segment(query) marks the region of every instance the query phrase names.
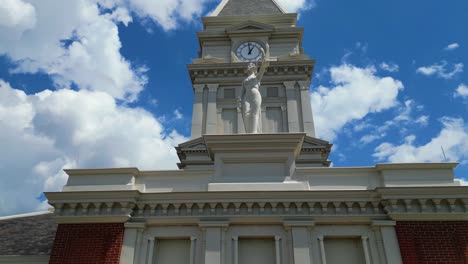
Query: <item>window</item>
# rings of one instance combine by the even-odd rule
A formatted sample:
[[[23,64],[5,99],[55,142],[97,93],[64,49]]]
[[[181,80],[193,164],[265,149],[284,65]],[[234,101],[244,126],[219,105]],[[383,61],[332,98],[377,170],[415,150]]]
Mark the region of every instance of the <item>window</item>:
[[[190,239],[166,239],[168,240],[162,239],[164,240],[157,240],[156,244],[155,259],[156,260],[155,264],[190,264],[190,257],[191,243]]]
[[[366,263],[362,241],[360,238],[325,238],[324,243],[325,244],[326,260],[327,264],[340,264],[344,263],[349,264],[361,264]]]
[[[233,134],[237,133],[237,109],[224,109],[222,110],[223,130],[224,134]]]
[[[235,89],[233,88],[225,88],[224,91],[224,98],[227,99],[231,99],[235,98]]]
[[[283,132],[283,120],[282,111],[281,107],[267,107],[266,112],[266,117],[267,121],[266,128],[267,132],[272,133],[278,133]]]
[[[275,240],[272,238],[264,238],[266,239],[258,238],[241,238],[238,242],[238,264],[275,264]]]
[[[267,97],[279,97],[279,92],[278,87],[268,87],[267,90]]]

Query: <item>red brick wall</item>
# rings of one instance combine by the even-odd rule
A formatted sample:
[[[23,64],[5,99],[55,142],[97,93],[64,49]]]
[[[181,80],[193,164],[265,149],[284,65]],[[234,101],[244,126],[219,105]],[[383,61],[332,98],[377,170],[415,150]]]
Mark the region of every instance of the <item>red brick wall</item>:
[[[468,264],[468,222],[397,222],[396,230],[399,242],[401,252],[404,264],[436,264],[440,263],[447,264]]]
[[[124,232],[124,224],[59,224],[50,259],[50,264],[118,264],[120,260],[120,256]]]

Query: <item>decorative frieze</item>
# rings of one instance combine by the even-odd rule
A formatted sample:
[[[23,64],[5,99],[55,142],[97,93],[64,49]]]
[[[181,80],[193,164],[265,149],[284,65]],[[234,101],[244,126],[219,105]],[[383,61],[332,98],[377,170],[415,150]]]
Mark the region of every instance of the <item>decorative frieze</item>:
[[[204,194],[205,198],[200,197],[196,198],[197,194],[192,194],[193,198],[162,199],[165,194],[144,194],[137,192],[128,192],[136,197],[127,200],[113,201],[104,197],[93,199],[86,199],[48,200],[55,208],[55,217],[60,222],[82,221],[87,222],[125,222],[131,218],[146,219],[185,218],[189,219],[202,217],[206,218],[265,217],[309,217],[331,221],[347,218],[351,222],[353,218],[359,221],[384,219],[401,220],[468,220],[468,198],[453,198],[449,192],[445,195],[439,194],[431,198],[424,195],[411,197],[393,198],[380,197],[380,192],[388,193],[392,188],[371,192],[363,191],[337,193],[333,199],[329,197],[325,198],[320,192],[305,192],[293,199],[280,198],[281,194],[263,198],[254,194],[240,193],[238,198],[224,196],[219,192],[210,198]],[[309,196],[301,200],[300,196]],[[88,192],[89,197],[93,196]]]

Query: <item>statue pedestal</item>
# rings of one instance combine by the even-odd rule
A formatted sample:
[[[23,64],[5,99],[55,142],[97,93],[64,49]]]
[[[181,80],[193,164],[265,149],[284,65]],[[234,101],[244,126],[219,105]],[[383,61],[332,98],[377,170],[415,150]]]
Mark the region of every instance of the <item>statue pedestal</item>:
[[[235,189],[248,191],[263,190],[305,190],[309,188],[302,183],[294,182],[290,180],[294,174],[296,167],[296,161],[300,154],[306,133],[289,133],[287,134],[247,134],[225,135],[204,135],[203,137],[209,154],[214,163],[214,178],[212,182],[209,186],[209,191],[216,191],[231,190],[235,184],[238,188]],[[240,182],[244,183],[241,185],[237,184]]]

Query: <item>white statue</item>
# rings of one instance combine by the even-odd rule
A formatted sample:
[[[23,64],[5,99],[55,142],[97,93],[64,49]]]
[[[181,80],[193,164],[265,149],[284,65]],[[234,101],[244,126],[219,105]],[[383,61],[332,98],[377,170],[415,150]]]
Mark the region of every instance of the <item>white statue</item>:
[[[248,77],[244,80],[242,84],[241,97],[242,111],[244,124],[246,133],[251,133],[255,134],[261,132],[259,123],[261,110],[262,98],[259,90],[263,76],[270,63],[267,58],[265,51],[262,48],[263,58],[260,69],[260,71],[257,71],[257,67],[255,63],[251,62],[248,66]]]

